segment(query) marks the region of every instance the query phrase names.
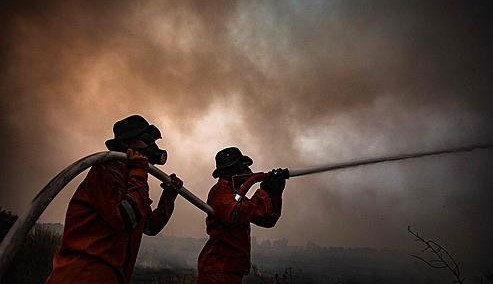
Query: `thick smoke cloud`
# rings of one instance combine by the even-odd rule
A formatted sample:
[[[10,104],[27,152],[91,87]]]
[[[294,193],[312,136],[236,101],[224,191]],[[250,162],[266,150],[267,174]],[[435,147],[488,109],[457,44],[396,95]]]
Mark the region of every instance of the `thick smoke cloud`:
[[[493,140],[492,134],[491,32],[487,8],[478,1],[448,1],[429,3],[425,1],[292,1],[276,2],[232,1],[73,1],[45,2],[7,1],[2,3],[0,30],[1,156],[0,205],[18,213],[22,212],[39,189],[61,169],[82,156],[104,149],[104,141],[112,136],[111,129],[114,122],[130,114],[140,113],[163,130],[165,139],[159,143],[170,151],[170,162],[163,169],[180,174],[189,188],[204,199],[213,181],[214,154],[224,146],[236,145],[255,159],[254,170],[265,170],[280,166],[293,168],[352,159],[442,148]],[[478,259],[491,250],[492,229],[486,223],[491,212],[491,150],[451,156],[380,165],[290,180],[285,195],[283,217],[275,230],[253,229],[258,238],[286,238],[295,243],[310,241],[337,246],[412,247],[405,229],[409,224],[449,244],[463,258]],[[175,214],[164,234],[204,236],[204,215],[180,199]],[[68,200],[79,182],[74,182],[59,196],[42,217],[45,222],[62,222]],[[153,182],[152,199],[158,199],[157,183]]]

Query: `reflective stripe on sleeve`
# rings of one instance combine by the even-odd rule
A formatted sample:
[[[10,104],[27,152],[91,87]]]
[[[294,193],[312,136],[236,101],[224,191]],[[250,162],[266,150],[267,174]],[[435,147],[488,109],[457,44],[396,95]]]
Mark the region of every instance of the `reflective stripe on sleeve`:
[[[132,229],[134,229],[137,225],[137,218],[136,213],[133,207],[128,200],[122,200],[120,204],[120,209],[124,216],[126,223],[128,223],[126,227]]]

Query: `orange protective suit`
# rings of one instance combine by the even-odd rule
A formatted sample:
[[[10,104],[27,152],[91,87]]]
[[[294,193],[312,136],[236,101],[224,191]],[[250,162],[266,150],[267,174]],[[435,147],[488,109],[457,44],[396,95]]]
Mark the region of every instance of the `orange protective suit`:
[[[215,217],[208,216],[206,220],[207,232],[210,238],[200,253],[198,261],[198,284],[213,283],[241,283],[242,276],[248,274],[251,265],[250,260],[250,252],[251,248],[250,239],[251,223],[264,227],[269,228],[275,225],[281,214],[282,201],[281,194],[270,196],[264,189],[258,189],[250,200],[245,197],[241,202],[237,202],[234,197],[235,191],[227,179],[220,178],[217,184],[210,190],[207,202],[215,211]]]
[[[53,260],[53,270],[46,282],[47,284],[68,283],[129,283],[141,241],[142,234],[155,235],[162,230],[172,215],[176,193],[169,190],[164,190],[159,201],[157,208],[153,211],[150,206],[153,201],[148,197],[147,170],[139,167],[131,167],[120,161],[114,161],[92,167],[87,176],[77,189],[69,204],[66,216],[62,243]]]

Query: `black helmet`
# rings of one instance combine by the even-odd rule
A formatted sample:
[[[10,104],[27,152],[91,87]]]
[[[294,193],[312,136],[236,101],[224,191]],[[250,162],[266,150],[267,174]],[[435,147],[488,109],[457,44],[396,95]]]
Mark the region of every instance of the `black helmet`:
[[[142,116],[138,115],[133,115],[116,122],[113,127],[113,132],[115,137],[106,141],[105,144],[110,151],[116,151],[121,150],[121,141],[126,139],[135,138],[140,136],[145,133],[150,138],[156,140],[162,138],[159,129],[155,126],[148,123]],[[145,142],[148,143],[148,141]]]
[[[223,170],[239,163],[244,163],[245,166],[250,166],[253,164],[253,160],[247,156],[242,154],[240,150],[236,147],[228,147],[218,152],[215,157],[216,164],[216,168],[211,175],[215,178],[218,178],[222,170]]]

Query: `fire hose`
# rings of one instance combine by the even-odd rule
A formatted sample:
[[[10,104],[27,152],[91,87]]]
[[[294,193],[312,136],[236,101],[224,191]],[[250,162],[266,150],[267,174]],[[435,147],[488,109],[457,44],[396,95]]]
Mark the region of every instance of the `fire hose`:
[[[35,197],[30,204],[28,208],[17,220],[11,228],[0,244],[0,280],[29,232],[45,209],[62,189],[74,178],[89,167],[105,162],[117,160],[126,160],[126,154],[117,152],[99,152],[83,158],[66,168],[51,180]],[[331,164],[312,168],[293,170],[284,169],[267,173],[260,172],[252,175],[244,182],[236,194],[235,198],[238,202],[246,195],[251,186],[256,183],[264,180],[274,174],[279,174],[286,178],[302,176],[329,171],[386,162],[417,158],[428,156],[472,151],[474,150],[492,148],[493,144],[481,144],[435,151],[422,152],[362,160],[357,160],[343,163]],[[182,187],[177,193],[201,210],[210,215],[214,214],[214,209],[184,187]],[[163,182],[170,182],[169,176],[153,165],[149,165],[149,173],[158,179]]]

